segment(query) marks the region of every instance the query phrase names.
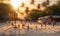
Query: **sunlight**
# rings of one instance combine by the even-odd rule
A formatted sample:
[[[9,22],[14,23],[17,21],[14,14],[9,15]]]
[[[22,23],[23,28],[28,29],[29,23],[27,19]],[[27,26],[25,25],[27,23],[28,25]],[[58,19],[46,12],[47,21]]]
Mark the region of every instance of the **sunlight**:
[[[20,7],[19,10],[20,12],[24,12],[25,10],[25,8],[24,7]]]
[[[20,6],[23,1],[24,0],[11,0],[11,4],[14,8],[15,9],[16,9]]]

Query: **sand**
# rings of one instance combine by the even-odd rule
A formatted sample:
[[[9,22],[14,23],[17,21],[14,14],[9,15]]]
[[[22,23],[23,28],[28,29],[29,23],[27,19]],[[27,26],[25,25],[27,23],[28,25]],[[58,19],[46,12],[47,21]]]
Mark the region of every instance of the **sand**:
[[[10,24],[12,23],[8,24],[10,23],[0,23],[0,36],[60,36],[60,25],[55,25],[54,27],[51,25],[47,25],[45,30],[44,24],[42,29],[41,27],[39,24],[31,23],[33,24],[27,23],[25,24],[24,28],[23,28],[21,23],[19,22],[15,23],[18,25],[15,25],[19,28],[13,28],[15,27]],[[27,29],[27,27],[29,24],[29,29]],[[20,27],[17,26],[20,25]],[[36,28],[36,26],[37,26],[37,27]]]

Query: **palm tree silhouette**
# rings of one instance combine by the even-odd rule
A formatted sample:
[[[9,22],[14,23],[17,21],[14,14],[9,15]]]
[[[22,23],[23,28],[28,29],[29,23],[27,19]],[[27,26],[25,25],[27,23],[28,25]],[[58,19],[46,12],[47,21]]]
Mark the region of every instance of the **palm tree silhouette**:
[[[37,4],[37,8],[40,9],[40,4]]]
[[[28,15],[29,10],[29,9],[30,8],[26,7],[25,11]]]
[[[32,0],[31,3],[32,4],[34,4],[34,0]]]
[[[47,5],[49,5],[49,0],[47,0]]]
[[[44,1],[42,4],[43,7],[47,7],[49,4],[49,0],[45,1],[47,2]]]

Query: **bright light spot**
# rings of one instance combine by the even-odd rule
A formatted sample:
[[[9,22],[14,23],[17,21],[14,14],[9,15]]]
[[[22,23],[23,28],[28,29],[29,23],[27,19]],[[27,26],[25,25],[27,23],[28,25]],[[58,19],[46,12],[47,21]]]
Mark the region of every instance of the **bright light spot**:
[[[26,19],[23,17],[26,17],[26,13],[24,13],[22,12],[19,17],[21,19]]]
[[[25,8],[24,7],[20,7],[19,10],[20,12],[24,12],[25,10]]]
[[[41,7],[40,11],[41,9],[42,11],[46,9],[46,7]]]
[[[14,8],[15,9],[16,9],[20,6],[23,1],[21,0],[11,0],[11,3]]]

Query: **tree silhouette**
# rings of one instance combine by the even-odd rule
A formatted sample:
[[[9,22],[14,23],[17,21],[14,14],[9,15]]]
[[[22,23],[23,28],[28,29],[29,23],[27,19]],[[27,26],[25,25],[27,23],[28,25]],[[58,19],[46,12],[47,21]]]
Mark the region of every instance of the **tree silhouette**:
[[[37,4],[37,8],[40,9],[40,4]]]
[[[49,4],[49,0],[45,1],[47,2],[44,1],[42,4],[42,6],[47,7]]]
[[[34,0],[32,0],[31,3],[32,4],[34,4]]]
[[[26,4],[22,3],[21,7],[24,7],[25,5]]]
[[[44,7],[48,6],[47,5],[46,2],[43,2],[42,5]]]
[[[57,5],[60,6],[60,0],[57,2]]]
[[[49,0],[46,0],[46,3],[45,0],[42,4],[43,7],[46,7],[45,11],[47,15],[49,14],[51,10],[50,9],[48,5],[49,5]]]
[[[35,9],[32,9],[30,14],[27,16],[33,20],[37,20],[39,17],[43,16],[43,12],[39,10]]]
[[[7,13],[11,12],[13,9],[12,9],[13,7],[11,7],[11,5],[8,4],[0,3],[0,13],[3,13],[3,16],[5,14],[7,15]],[[4,12],[4,13],[3,12]]]
[[[51,11],[52,9],[53,15],[60,15],[60,5],[54,5],[50,7]]]
[[[47,5],[49,5],[49,0],[47,0]]]
[[[9,4],[0,3],[0,18],[4,18],[5,16],[9,17],[15,16],[13,14],[13,11],[15,14],[15,12],[12,6]],[[9,15],[10,15],[11,16],[9,16]]]
[[[29,9],[30,8],[26,7],[25,11],[28,15],[29,10]]]

